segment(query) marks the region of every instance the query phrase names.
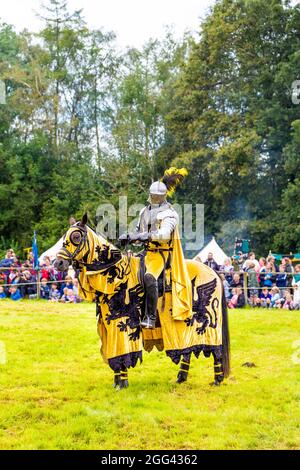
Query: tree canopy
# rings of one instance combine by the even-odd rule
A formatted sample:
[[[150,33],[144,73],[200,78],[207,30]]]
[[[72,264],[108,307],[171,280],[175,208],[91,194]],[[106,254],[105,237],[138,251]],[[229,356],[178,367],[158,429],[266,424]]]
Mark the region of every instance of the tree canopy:
[[[0,231],[3,248],[13,243],[22,248],[30,246],[33,230],[37,229],[41,248],[45,248],[57,241],[66,228],[69,215],[79,217],[86,209],[93,223],[99,203],[109,202],[117,206],[119,195],[128,195],[128,203],[145,203],[150,182],[162,176],[164,169],[171,165],[186,166],[190,173],[175,197],[175,202],[200,203],[205,204],[205,226],[207,235],[213,234],[226,243],[237,236],[248,237],[259,254],[265,254],[271,249],[285,252],[300,251],[300,105],[292,101],[292,83],[300,77],[300,6],[281,0],[218,0],[199,26],[197,37],[188,34],[178,41],[169,29],[163,40],[150,40],[140,49],[117,50],[114,32],[88,29],[81,11],[70,12],[65,0],[49,0],[39,13],[45,24],[38,34],[27,31],[16,33],[12,25],[0,23],[0,79],[5,82],[6,102],[0,105]]]

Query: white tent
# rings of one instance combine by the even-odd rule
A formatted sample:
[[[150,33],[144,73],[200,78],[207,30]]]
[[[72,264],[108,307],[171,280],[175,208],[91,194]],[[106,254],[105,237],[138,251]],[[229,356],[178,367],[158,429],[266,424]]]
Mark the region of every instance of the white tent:
[[[196,255],[194,259],[197,260],[204,262],[207,260],[208,254],[208,253],[212,253],[215,261],[220,265],[224,265],[225,259],[229,257],[226,254],[218,244],[215,239],[214,236],[211,241],[205,246],[202,248],[200,252]]]
[[[43,262],[43,258],[46,256],[48,256],[52,262],[56,256],[57,252],[59,251],[62,246],[63,242],[63,237],[61,237],[55,245],[54,245],[46,251],[39,256],[39,263],[42,264]]]

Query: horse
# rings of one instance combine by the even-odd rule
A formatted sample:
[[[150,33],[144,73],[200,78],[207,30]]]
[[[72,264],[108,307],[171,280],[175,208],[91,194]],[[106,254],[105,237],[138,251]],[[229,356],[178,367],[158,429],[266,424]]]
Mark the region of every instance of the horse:
[[[145,297],[142,283],[141,269],[145,252],[135,255],[130,251],[122,251],[87,225],[87,217],[85,213],[81,221],[70,226],[63,238],[63,245],[56,255],[55,268],[60,271],[66,271],[71,263],[78,274],[79,288],[79,297],[96,302],[97,329],[100,340],[100,351],[103,359],[114,372],[114,387],[119,390],[129,387],[128,369],[135,367],[139,360],[141,363],[143,350],[150,352],[155,348],[160,351],[164,350],[173,362],[180,365],[176,383],[181,383],[187,381],[192,353],[197,359],[202,351],[205,357],[214,356],[214,380],[211,385],[219,386],[230,373],[230,348],[227,306],[221,279],[216,272],[203,263],[193,260],[185,260],[192,289],[192,310],[187,318],[181,320],[175,319],[172,310],[172,266],[167,268],[163,277],[158,279],[159,293],[156,324],[154,329],[145,329],[141,327],[141,320],[145,306]]]

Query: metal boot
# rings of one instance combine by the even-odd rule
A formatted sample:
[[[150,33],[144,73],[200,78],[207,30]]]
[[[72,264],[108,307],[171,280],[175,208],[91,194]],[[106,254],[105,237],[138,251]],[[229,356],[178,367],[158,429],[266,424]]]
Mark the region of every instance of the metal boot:
[[[158,291],[158,286],[157,281],[153,275],[147,272],[144,277],[144,284],[146,296],[146,308],[145,317],[141,323],[141,327],[151,329],[155,328],[156,319],[157,313]]]

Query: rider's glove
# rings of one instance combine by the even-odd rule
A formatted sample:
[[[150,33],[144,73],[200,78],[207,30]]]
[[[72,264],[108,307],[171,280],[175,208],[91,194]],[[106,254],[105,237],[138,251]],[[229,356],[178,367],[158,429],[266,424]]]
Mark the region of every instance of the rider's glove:
[[[129,242],[129,235],[127,233],[123,233],[118,239],[119,242],[122,247],[127,245]]]

